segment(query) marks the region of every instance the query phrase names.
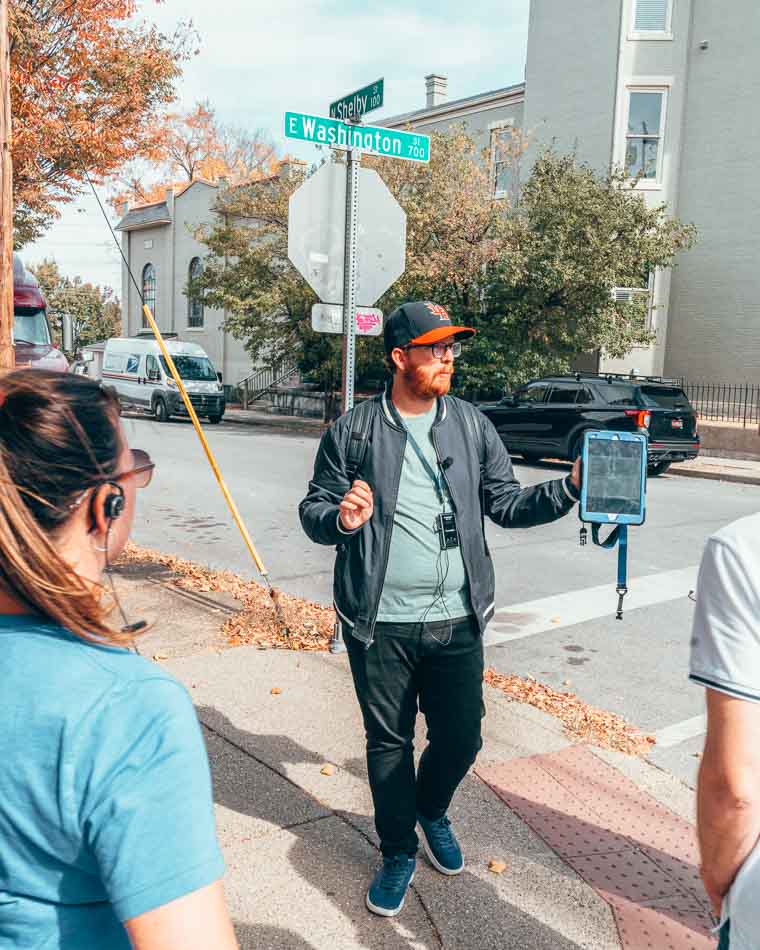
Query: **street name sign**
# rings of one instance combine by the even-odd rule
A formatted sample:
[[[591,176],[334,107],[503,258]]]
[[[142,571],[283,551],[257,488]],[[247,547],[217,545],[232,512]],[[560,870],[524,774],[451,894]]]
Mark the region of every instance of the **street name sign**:
[[[382,106],[384,99],[384,79],[382,78],[376,82],[347,95],[331,103],[329,111],[330,117],[345,120],[355,119]]]
[[[341,305],[325,304],[316,304],[312,306],[311,317],[312,329],[316,332],[342,334],[344,330],[344,309]],[[379,336],[383,330],[383,315],[381,309],[357,307],[355,311],[355,323],[357,336]]]
[[[329,162],[302,183],[290,197],[288,225],[288,257],[323,302],[342,306],[344,298],[346,234],[346,165]],[[355,290],[356,307],[371,307],[405,270],[406,215],[376,171],[360,167],[357,224]]]
[[[429,163],[430,153],[430,136],[382,127],[349,124],[338,119],[293,112],[285,112],[285,137],[345,150],[354,149],[385,157]]]

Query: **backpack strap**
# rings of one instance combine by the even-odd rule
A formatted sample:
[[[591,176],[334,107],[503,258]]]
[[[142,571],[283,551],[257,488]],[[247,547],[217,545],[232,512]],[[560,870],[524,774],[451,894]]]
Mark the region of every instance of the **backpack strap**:
[[[481,477],[485,466],[485,453],[486,449],[484,428],[480,416],[480,412],[475,406],[460,400],[459,405],[461,409],[470,444],[477,450],[480,465]]]
[[[364,461],[369,443],[369,437],[375,400],[369,399],[357,404],[353,409],[351,416],[351,424],[346,461],[346,471],[349,482],[353,483],[361,469]]]

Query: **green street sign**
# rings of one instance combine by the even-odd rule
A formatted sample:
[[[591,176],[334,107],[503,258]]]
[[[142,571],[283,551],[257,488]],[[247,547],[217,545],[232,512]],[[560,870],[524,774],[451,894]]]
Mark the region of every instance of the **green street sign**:
[[[355,119],[382,106],[384,99],[384,79],[382,78],[376,82],[360,89],[331,103],[329,111],[330,117],[345,120]]]
[[[336,119],[293,112],[285,112],[285,136],[291,138],[340,149],[355,149],[385,157],[392,157],[411,161],[428,162],[430,157],[430,136],[381,127],[354,125]]]

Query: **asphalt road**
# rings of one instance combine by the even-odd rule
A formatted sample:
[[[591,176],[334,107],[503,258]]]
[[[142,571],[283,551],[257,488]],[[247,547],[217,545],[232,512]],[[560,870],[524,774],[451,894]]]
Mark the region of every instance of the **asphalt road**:
[[[531,675],[558,688],[570,688],[588,702],[617,713],[659,737],[653,760],[693,785],[703,734],[703,694],[685,680],[693,603],[689,598],[705,539],[721,526],[760,508],[760,487],[667,476],[649,482],[647,524],[630,532],[630,592],[623,621],[615,621],[616,555],[591,546],[579,547],[579,523],[574,513],[554,525],[517,531],[488,526],[488,539],[497,572],[496,615],[488,631],[488,662],[499,671]],[[318,440],[312,436],[226,423],[205,429],[227,482],[275,584],[292,593],[330,603],[333,550],[311,544],[301,531],[296,510],[311,473]],[[134,538],[138,543],[255,578],[256,572],[189,423],[175,421],[162,425],[146,418],[124,418],[130,445],[148,450],[158,465],[152,485],[143,492]],[[515,472],[526,485],[562,476],[568,469],[560,465],[518,465]]]

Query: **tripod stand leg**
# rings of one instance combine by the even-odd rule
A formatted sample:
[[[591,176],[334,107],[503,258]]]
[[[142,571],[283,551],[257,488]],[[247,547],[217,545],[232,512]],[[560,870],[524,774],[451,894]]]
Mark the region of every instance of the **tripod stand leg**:
[[[346,652],[346,647],[342,635],[342,628],[339,621],[335,623],[333,636],[330,642],[329,648],[330,654],[340,654]]]

